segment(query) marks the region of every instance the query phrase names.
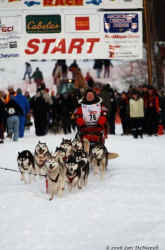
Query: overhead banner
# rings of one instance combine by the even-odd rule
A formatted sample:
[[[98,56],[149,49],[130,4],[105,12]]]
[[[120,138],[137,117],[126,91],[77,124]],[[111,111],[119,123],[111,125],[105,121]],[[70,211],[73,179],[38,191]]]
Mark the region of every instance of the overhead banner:
[[[24,40],[21,53],[26,60],[37,59],[97,59],[117,59],[121,60],[136,59],[141,59],[143,56],[142,52],[143,50],[142,13],[139,11],[115,12],[99,12],[95,14],[87,14],[59,15],[39,15],[25,16],[26,24],[26,31],[24,35]]]
[[[71,10],[75,8],[78,9],[87,9],[92,8],[96,9],[100,8],[111,9],[131,9],[143,8],[143,0],[0,0],[0,8],[5,8],[12,9],[10,8],[23,9],[28,9],[32,10],[41,9],[46,9],[46,8],[50,9],[55,8],[53,9],[62,8],[70,8]]]

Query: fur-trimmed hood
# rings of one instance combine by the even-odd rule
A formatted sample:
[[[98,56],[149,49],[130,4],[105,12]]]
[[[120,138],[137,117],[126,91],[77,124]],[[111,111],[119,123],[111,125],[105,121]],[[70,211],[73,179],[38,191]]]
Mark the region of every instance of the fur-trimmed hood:
[[[98,104],[102,103],[102,98],[96,95],[96,92],[92,89],[87,89],[83,97],[78,101],[80,105],[81,104],[85,104],[87,105],[94,104]],[[86,100],[86,95],[87,97],[88,92],[92,92],[93,93],[95,97],[93,101],[90,101],[90,102]]]

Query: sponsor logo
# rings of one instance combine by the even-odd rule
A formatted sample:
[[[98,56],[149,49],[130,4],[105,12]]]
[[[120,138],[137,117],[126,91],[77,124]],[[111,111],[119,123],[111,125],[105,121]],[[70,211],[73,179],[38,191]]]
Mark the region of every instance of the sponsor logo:
[[[59,15],[30,15],[26,16],[26,29],[27,33],[60,33],[61,31],[61,16]]]
[[[87,0],[86,3],[86,4],[90,4],[98,6],[102,3],[102,0]]]
[[[4,58],[8,58],[19,57],[19,54],[18,53],[8,54],[0,53],[0,59]]]
[[[27,49],[25,49],[25,54],[29,55],[33,55],[40,51],[40,53],[45,54],[54,54],[58,53],[65,54],[71,54],[75,52],[78,54],[82,54],[83,50],[84,49],[85,49],[87,54],[91,54],[92,53],[94,49],[96,44],[100,42],[100,38],[85,38],[87,39],[81,38],[72,38],[69,43],[65,38],[61,39],[50,38],[46,39],[41,39],[35,38],[37,39],[32,39],[28,41],[27,45]]]
[[[14,26],[10,26],[0,25],[0,32],[4,33],[11,32],[14,30]]]
[[[84,2],[83,1],[85,0],[43,0],[43,6],[65,6],[63,7],[68,6],[83,6]]]
[[[127,14],[104,14],[104,32],[107,33],[122,33],[130,31],[133,32],[137,33],[139,29],[138,24],[139,24],[138,15],[139,14],[135,14],[129,13],[131,14],[125,13]]]
[[[9,48],[17,48],[17,41],[12,41],[10,42],[9,43]]]
[[[27,7],[31,7],[35,5],[40,5],[40,2],[36,1],[32,1],[34,0],[30,1],[25,1],[24,3]]]
[[[90,17],[75,17],[75,29],[78,30],[89,30],[90,29],[89,18]]]

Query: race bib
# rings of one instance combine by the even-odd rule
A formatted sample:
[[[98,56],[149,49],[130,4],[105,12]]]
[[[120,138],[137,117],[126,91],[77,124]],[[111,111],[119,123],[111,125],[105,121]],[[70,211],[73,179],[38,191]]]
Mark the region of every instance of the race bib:
[[[88,125],[96,125],[101,113],[101,105],[99,104],[92,104],[90,105],[82,104],[82,108],[83,118],[87,126]]]
[[[15,114],[15,109],[12,107],[11,106],[8,110],[9,115],[11,115]]]

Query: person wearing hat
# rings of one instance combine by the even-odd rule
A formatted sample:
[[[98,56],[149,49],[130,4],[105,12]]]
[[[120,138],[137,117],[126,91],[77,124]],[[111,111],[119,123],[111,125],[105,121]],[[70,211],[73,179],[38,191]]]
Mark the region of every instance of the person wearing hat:
[[[80,104],[74,113],[75,119],[80,137],[81,139],[86,138],[91,143],[95,143],[99,142],[104,143],[105,139],[107,136],[107,109],[102,103],[102,99],[98,96],[96,94],[92,89],[87,89],[84,95],[80,100],[79,102]]]

